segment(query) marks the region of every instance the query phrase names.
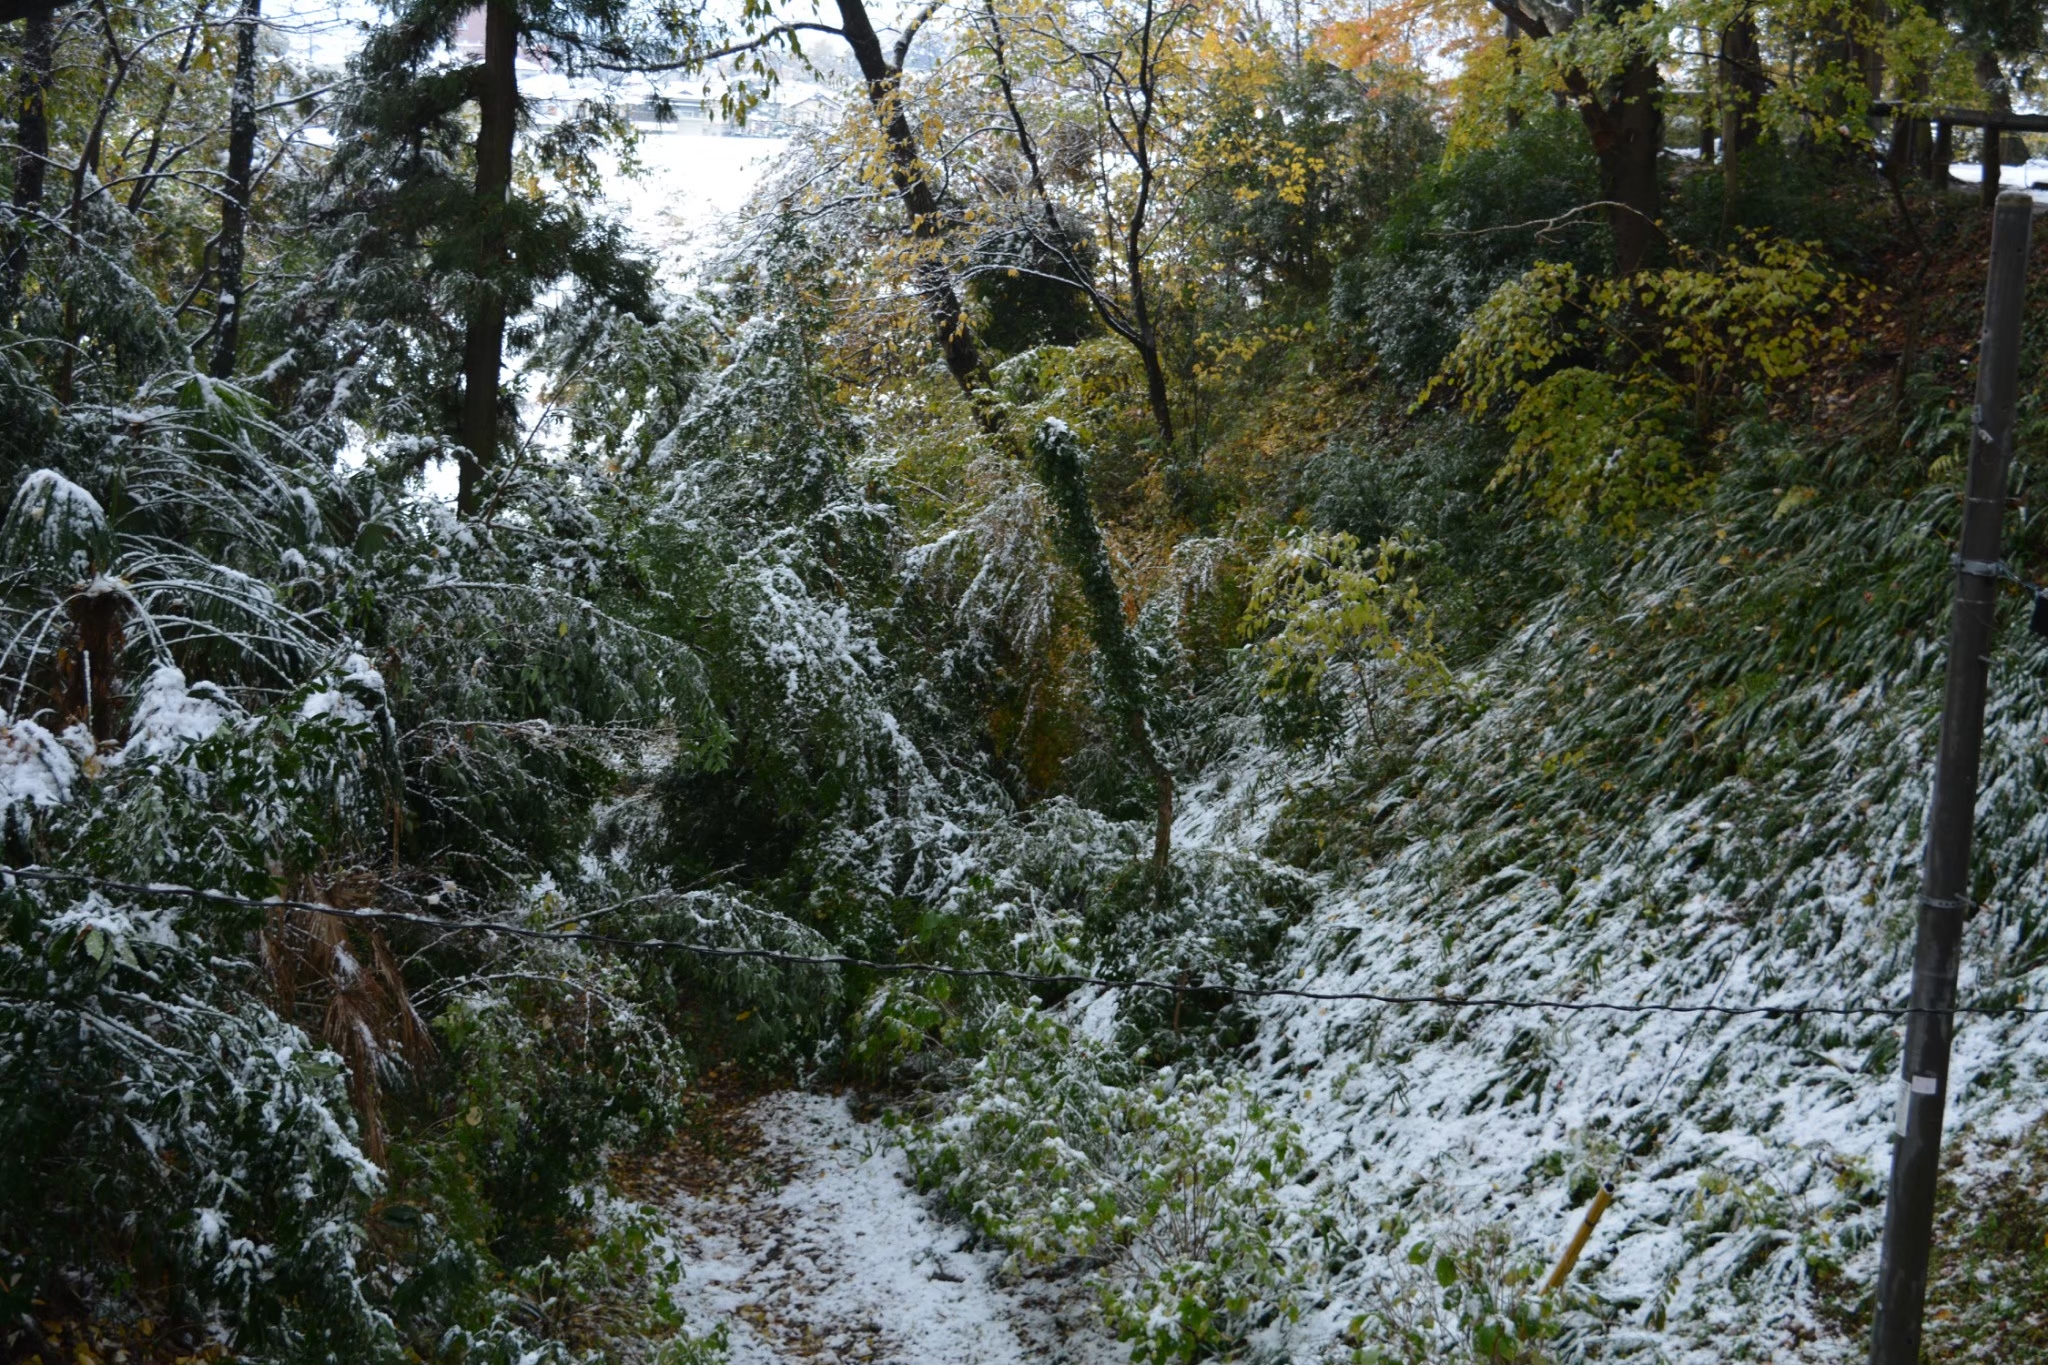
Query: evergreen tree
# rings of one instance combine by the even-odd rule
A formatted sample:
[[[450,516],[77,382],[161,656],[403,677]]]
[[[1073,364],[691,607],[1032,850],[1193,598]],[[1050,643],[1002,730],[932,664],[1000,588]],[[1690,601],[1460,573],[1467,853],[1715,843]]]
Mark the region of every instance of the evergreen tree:
[[[319,404],[343,368],[370,380],[354,399],[381,429],[404,430],[419,418],[451,439],[460,467],[458,509],[467,516],[483,510],[486,482],[500,471],[513,413],[504,389],[507,330],[549,289],[566,286],[591,303],[651,318],[649,267],[628,254],[622,234],[568,197],[532,188],[543,178],[587,161],[617,121],[606,107],[587,109],[525,148],[531,175],[515,190],[520,131],[529,123],[518,89],[518,58],[531,54],[574,74],[599,60],[613,67],[645,61],[693,38],[695,18],[687,11],[662,10],[654,21],[603,0],[567,5],[493,0],[483,8],[483,40],[477,60],[448,60],[468,8],[448,0],[418,0],[374,33],[354,65],[354,87],[341,121],[339,147],[317,210],[334,254],[292,305],[293,380],[317,386],[299,402]]]

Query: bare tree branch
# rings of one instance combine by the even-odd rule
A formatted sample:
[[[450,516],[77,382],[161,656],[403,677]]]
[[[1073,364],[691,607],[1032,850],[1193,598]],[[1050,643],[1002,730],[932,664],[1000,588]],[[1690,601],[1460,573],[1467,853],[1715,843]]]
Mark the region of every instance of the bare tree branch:
[[[777,25],[747,39],[715,49],[694,52],[676,60],[661,62],[617,61],[601,57],[585,59],[585,64],[593,69],[632,74],[656,74],[680,71],[697,71],[712,62],[760,50],[779,40],[800,32],[819,32],[844,38],[846,33],[841,28],[814,22],[790,22]]]
[[[908,52],[916,35],[922,27],[940,8],[945,0],[930,0],[905,25],[893,50],[893,66],[897,72],[901,72],[907,59]]]

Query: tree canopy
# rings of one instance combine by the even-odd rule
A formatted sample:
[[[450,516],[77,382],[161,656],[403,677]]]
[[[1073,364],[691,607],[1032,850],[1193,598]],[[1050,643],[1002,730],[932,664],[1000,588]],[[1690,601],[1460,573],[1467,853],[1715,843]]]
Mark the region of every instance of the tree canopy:
[[[1898,993],[1975,361],[1987,219],[1973,168],[2024,161],[2048,32],[2032,0],[1421,0],[1274,7],[1248,0],[965,0],[905,7],[416,0],[386,6],[322,66],[274,0],[1,2],[0,344],[0,1331],[11,1360],[688,1365],[720,1359],[733,1326],[678,1308],[682,1253],[635,1172],[683,1140],[715,1146],[731,1095],[785,1085],[856,1087],[885,1109],[919,1186],[1012,1266],[1087,1287],[1097,1323],[1142,1361],[1832,1360],[1859,1349],[1896,1041],[1882,1004]],[[2040,1168],[2042,1032],[2016,1006],[2042,985],[2040,678],[1996,679],[1967,987],[1992,1010],[1973,1044],[1930,1340],[1959,1359],[2021,1358],[2048,1302],[2039,1219],[2012,1192]],[[778,111],[774,163],[686,267],[617,191],[677,147],[683,102],[734,129]],[[2031,491],[2042,407],[2040,309],[2028,321],[2009,556],[2018,577],[2048,577]],[[1567,1291],[1538,1293],[1559,1224],[1614,1178],[1633,1202]],[[1842,1013],[1727,1014],[1808,993]]]

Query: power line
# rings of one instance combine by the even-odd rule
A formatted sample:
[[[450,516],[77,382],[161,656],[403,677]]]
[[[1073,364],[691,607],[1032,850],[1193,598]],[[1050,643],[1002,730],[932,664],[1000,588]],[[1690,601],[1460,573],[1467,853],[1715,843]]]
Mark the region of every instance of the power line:
[[[1907,1017],[1923,1012],[1995,1017],[2048,1015],[2048,1006],[1959,1004],[1942,1012],[1905,1007],[1804,1002],[1738,1005],[1572,1000],[1537,997],[1403,994],[1367,991],[1325,991],[1283,986],[1246,987],[1210,982],[1175,982],[1144,978],[1113,978],[1081,973],[1036,973],[1002,968],[882,961],[841,954],[805,954],[770,948],[725,946],[685,940],[628,937],[580,930],[535,928],[479,919],[454,919],[372,908],[348,908],[280,897],[256,898],[174,884],[125,882],[56,868],[0,869],[0,887],[14,879],[47,883],[71,882],[132,895],[191,900],[246,908],[295,910],[361,922],[401,924],[446,932],[472,932],[534,942],[580,943],[631,951],[678,951],[715,959],[762,961],[787,966],[855,968],[891,975],[932,975],[957,979],[1002,981],[1027,985],[1182,993],[1200,991],[1243,999],[1284,998],[1316,1002],[1354,1002],[1446,1008],[1525,1009],[1579,1013],[1666,1014],[1724,1017]]]

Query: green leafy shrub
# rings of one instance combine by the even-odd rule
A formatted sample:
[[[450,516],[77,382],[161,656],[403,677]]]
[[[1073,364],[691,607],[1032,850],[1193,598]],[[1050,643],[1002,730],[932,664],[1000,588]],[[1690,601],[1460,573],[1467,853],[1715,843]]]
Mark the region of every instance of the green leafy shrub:
[[[1168,1069],[1149,1073],[1035,1008],[1015,1009],[991,1036],[987,1054],[936,1115],[905,1130],[906,1146],[920,1183],[939,1190],[979,1228],[1025,1263],[1073,1262],[1093,1266],[1105,1319],[1142,1362],[1190,1361],[1235,1353],[1255,1330],[1295,1317],[1314,1269],[1304,1222],[1282,1193],[1304,1169],[1306,1157],[1296,1135],[1238,1080]]]
[[[1283,538],[1253,571],[1241,629],[1252,640],[1261,666],[1259,692],[1267,707],[1269,729],[1288,740],[1325,740],[1342,730],[1355,700],[1376,743],[1389,705],[1387,673],[1396,691],[1448,683],[1448,671],[1433,647],[1431,614],[1424,604],[1414,571],[1422,557],[1421,548],[1389,538],[1370,553],[1351,535],[1343,532],[1304,532]]]
[[[1478,311],[1426,394],[1451,387],[1469,414],[1497,411],[1513,442],[1495,483],[1527,480],[1546,511],[1563,524],[1634,535],[1649,521],[1695,504],[1715,469],[1709,439],[1732,398],[1748,385],[1782,385],[1855,353],[1866,318],[1869,290],[1836,271],[1810,246],[1752,234],[1736,254],[1717,260],[1681,253],[1680,264],[1619,279],[1589,278],[1569,264],[1544,262],[1498,290]]]
[[[1410,392],[1424,385],[1455,345],[1468,319],[1502,285],[1541,260],[1564,261],[1583,273],[1599,273],[1608,266],[1606,231],[1583,207],[1602,199],[1595,162],[1575,113],[1540,109],[1497,140],[1441,161],[1400,197],[1371,247],[1337,266],[1329,296],[1329,312],[1354,344]]]
[[[494,1213],[489,1239],[495,1255],[512,1266],[559,1254],[580,1223],[576,1206],[583,1190],[602,1175],[609,1153],[642,1145],[670,1133],[687,1111],[693,1068],[678,1038],[635,1000],[634,979],[622,964],[566,962],[555,964],[556,980],[517,981],[464,994],[449,1005],[437,1021],[457,1082],[445,1105],[454,1120],[445,1131],[460,1165]]]
[[[0,990],[7,1002],[0,1042],[0,1136],[10,1156],[0,1167],[0,1245],[8,1248],[4,1306],[20,1315],[76,1271],[110,1271],[104,1292],[117,1295],[132,1286],[155,1295],[172,1315],[251,1360],[382,1359],[394,1346],[389,1320],[368,1298],[357,1272],[367,1210],[383,1179],[358,1149],[340,1061],[268,1008],[242,997],[214,971],[204,918],[111,902],[95,891],[50,890],[11,879],[0,893]]]
[[[1489,1224],[1465,1235],[1438,1240],[1416,1239],[1379,1283],[1376,1307],[1353,1318],[1343,1336],[1351,1344],[1353,1365],[1434,1365],[1438,1362],[1477,1362],[1481,1365],[1541,1365],[1552,1360],[1565,1314],[1578,1306],[1577,1295],[1545,1295],[1537,1289],[1545,1268],[1541,1256],[1517,1244],[1504,1227]]]

